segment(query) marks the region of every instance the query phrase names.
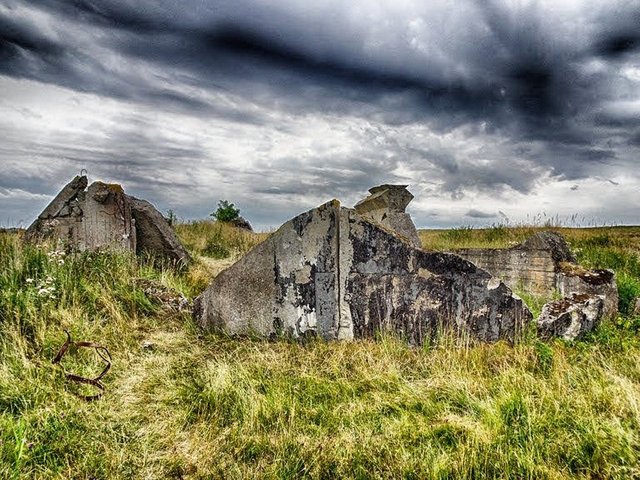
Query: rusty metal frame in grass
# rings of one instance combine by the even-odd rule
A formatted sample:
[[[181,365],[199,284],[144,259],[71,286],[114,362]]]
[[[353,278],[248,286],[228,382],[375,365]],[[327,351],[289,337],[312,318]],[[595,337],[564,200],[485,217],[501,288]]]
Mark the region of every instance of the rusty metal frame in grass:
[[[99,399],[104,393],[105,388],[101,380],[111,368],[111,364],[112,358],[107,348],[93,342],[82,341],[78,342],[73,341],[70,333],[65,330],[67,338],[52,361],[53,364],[59,364],[62,366],[60,362],[71,346],[78,348],[82,347],[89,348],[94,348],[97,353],[106,363],[105,367],[99,375],[94,378],[89,378],[78,375],[72,373],[64,372],[67,379],[74,382],[93,386],[99,390],[97,394],[89,395],[75,394],[79,397],[86,401],[93,401]]]

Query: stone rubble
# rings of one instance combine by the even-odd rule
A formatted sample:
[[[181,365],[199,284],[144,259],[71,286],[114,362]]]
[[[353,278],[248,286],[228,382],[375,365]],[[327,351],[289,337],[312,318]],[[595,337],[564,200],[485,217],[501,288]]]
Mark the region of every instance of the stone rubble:
[[[558,337],[571,341],[581,338],[596,327],[602,319],[604,307],[604,301],[602,296],[586,294],[574,294],[556,301],[546,304],[536,322],[538,334],[541,338],[547,339]]]

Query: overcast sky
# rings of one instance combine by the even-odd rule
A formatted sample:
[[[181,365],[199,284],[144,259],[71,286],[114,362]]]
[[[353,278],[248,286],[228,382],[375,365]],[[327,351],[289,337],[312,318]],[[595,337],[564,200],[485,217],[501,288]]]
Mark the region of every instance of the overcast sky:
[[[419,227],[435,227],[529,221],[558,215],[575,223],[640,224],[640,0],[565,1],[365,0],[137,0],[2,0],[0,12],[0,225],[28,225],[64,184],[85,167],[90,179],[121,183],[128,193],[148,199],[164,212],[171,207],[182,219],[205,218],[220,199],[229,199],[258,228],[274,227],[296,214],[335,197],[349,207],[379,183],[407,183],[416,197],[409,209]]]

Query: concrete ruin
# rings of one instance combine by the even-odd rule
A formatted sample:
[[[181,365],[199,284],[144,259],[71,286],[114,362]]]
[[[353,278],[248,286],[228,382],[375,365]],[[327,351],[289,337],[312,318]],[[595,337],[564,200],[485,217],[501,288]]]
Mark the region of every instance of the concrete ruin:
[[[538,334],[541,338],[548,339],[555,337],[560,337],[568,341],[579,339],[596,327],[602,319],[604,307],[604,301],[602,296],[585,294],[572,294],[564,298],[546,304],[536,322]]]
[[[440,335],[452,333],[462,340],[496,341],[502,339],[514,341],[533,315],[503,282],[455,254],[427,252],[415,247],[409,239],[371,221],[356,210],[342,207],[336,199],[289,220],[266,240],[255,247],[236,263],[218,275],[194,303],[194,317],[203,328],[222,330],[229,334],[255,334],[267,337],[287,335],[295,338],[317,336],[330,340],[372,337],[381,332],[393,332],[414,345],[431,342]],[[407,201],[402,201],[392,208],[403,211]]]
[[[191,259],[164,218],[150,203],[127,195],[120,185],[95,182],[88,186],[87,176],[77,176],[64,187],[25,232],[25,242],[35,242],[46,240],[53,240],[80,251],[106,248],[133,251],[140,255],[148,254],[160,261],[181,267],[186,265]]]
[[[486,270],[506,283],[511,289],[521,289],[534,295],[551,297],[555,292],[566,298],[576,293],[603,296],[604,306],[602,314],[607,317],[614,317],[618,310],[618,294],[614,272],[609,270],[588,270],[577,265],[576,260],[563,236],[553,231],[538,232],[521,244],[508,249],[465,249],[455,250],[454,253],[472,262],[479,267]]]
[[[371,188],[369,191],[370,195],[356,204],[354,207],[355,211],[367,220],[395,233],[397,235],[404,238],[408,243],[417,248],[421,248],[421,242],[419,238],[417,230],[409,214],[405,212],[406,208],[414,197],[407,189],[407,185],[394,185],[386,184]]]

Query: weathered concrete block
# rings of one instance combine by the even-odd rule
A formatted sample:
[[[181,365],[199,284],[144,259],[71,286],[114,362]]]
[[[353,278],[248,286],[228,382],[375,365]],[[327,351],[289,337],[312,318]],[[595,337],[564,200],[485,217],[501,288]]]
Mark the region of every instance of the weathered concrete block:
[[[95,182],[88,187],[82,209],[82,233],[76,242],[76,246],[82,250],[88,249],[93,250],[101,248],[116,248],[136,251],[136,236],[135,223],[132,219],[130,201],[120,185],[114,184],[106,184],[102,182]]]
[[[604,301],[601,296],[585,294],[573,294],[568,297],[546,304],[537,320],[538,335],[544,338],[560,337],[568,341],[576,340],[594,329],[602,319],[604,310]]]
[[[84,196],[84,192],[87,186],[87,176],[76,176],[73,180],[66,185],[28,228],[25,233],[24,239],[28,242],[35,242],[42,239],[49,238],[57,238],[64,241],[77,242],[81,233],[81,211],[78,207],[79,199]],[[61,211],[65,214],[60,215]]]
[[[486,341],[514,340],[525,324],[532,319],[530,312],[508,287],[485,271],[453,254],[425,252],[412,246],[386,230],[370,222],[353,210],[340,207],[339,202],[335,200],[298,216],[281,226],[274,234],[213,280],[202,295],[196,299],[195,318],[205,328],[219,328],[231,334],[252,333],[268,336],[285,333],[295,337],[318,335],[328,340],[370,337],[379,331],[392,331],[414,344],[429,342],[440,334],[452,332],[461,338]]]
[[[253,249],[228,269],[220,273],[200,297],[196,299],[195,316],[203,326],[220,328],[231,334],[249,333],[269,336],[287,332],[296,337],[317,333],[326,338],[334,337],[337,326],[335,307],[337,300],[336,272],[337,250],[337,210],[334,204],[330,203],[298,216],[283,225],[274,234]]]
[[[178,267],[183,267],[189,264],[191,260],[190,256],[179,241],[175,233],[164,217],[153,205],[146,201],[129,196],[132,217],[135,221],[137,241],[136,246],[136,252],[138,255],[147,254],[154,256],[163,262],[167,262]]]
[[[356,212],[368,220],[381,226],[393,232],[415,247],[421,248],[421,243],[415,226],[409,214],[404,211],[414,197],[410,192],[406,189],[407,185],[392,185],[386,184],[370,188],[370,195],[356,204],[354,208]]]
[[[563,297],[567,297],[573,294],[581,294],[596,295],[602,297],[603,301],[603,316],[609,318],[614,318],[618,312],[618,303],[619,299],[616,279],[614,271],[601,269],[589,270],[581,268],[574,264],[561,264],[562,270],[557,279],[557,288]]]

